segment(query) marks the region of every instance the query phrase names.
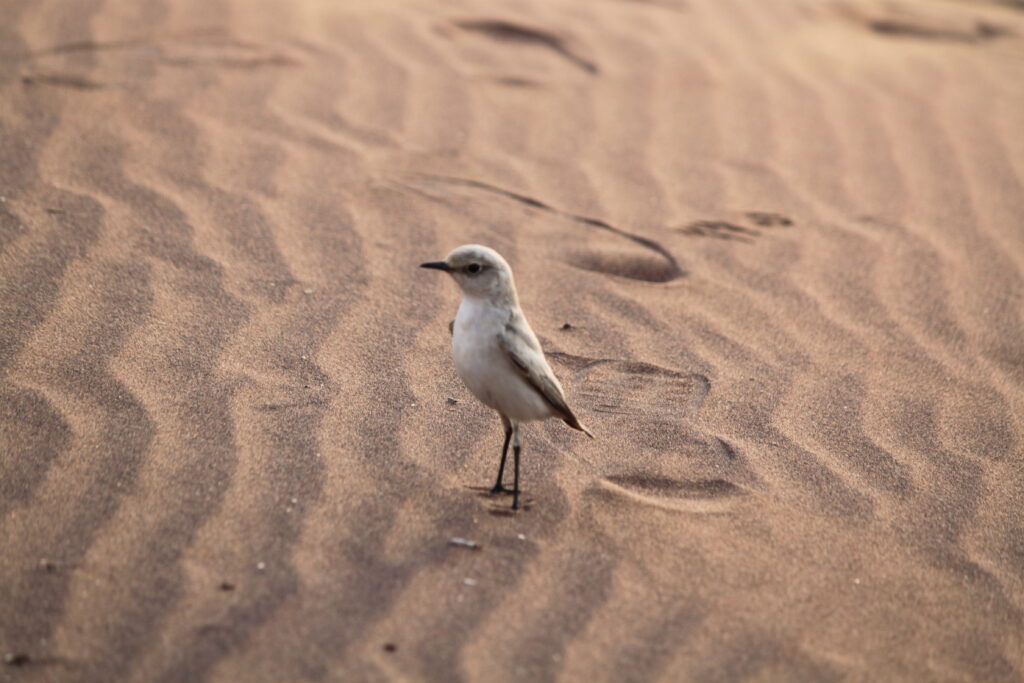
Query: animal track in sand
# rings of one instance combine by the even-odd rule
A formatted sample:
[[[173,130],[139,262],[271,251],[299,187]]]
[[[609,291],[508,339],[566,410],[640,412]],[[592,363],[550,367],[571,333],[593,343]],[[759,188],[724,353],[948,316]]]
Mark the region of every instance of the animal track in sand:
[[[505,77],[498,77],[491,79],[494,82],[506,86],[516,88],[537,88],[543,86],[540,82],[535,80],[511,76],[507,76]]]
[[[570,263],[581,269],[639,281],[654,283],[666,283],[679,278],[682,273],[672,264],[640,254],[635,255],[592,251],[577,251],[571,255]]]
[[[697,220],[677,229],[679,233],[689,236],[710,238],[751,243],[762,234],[761,230],[747,227],[724,220]],[[746,218],[756,225],[762,228],[789,227],[794,224],[792,220],[781,214],[771,212],[749,211],[744,214]]]
[[[648,419],[655,422],[676,421],[685,413],[696,414],[710,389],[710,382],[706,376],[696,373],[688,374],[637,361],[594,359],[578,370],[574,379],[582,400],[588,402],[592,410],[603,413]],[[561,360],[567,355],[553,352],[549,356]]]
[[[598,68],[594,63],[581,57],[567,47],[564,39],[551,32],[502,20],[492,20],[482,19],[460,21],[453,23],[456,27],[464,31],[478,33],[497,41],[532,45],[549,49],[588,73],[593,74],[598,73]]]
[[[760,226],[767,227],[771,227],[782,226],[787,227],[793,225],[793,221],[787,217],[781,214],[770,212],[764,212],[750,211],[745,214],[751,221]]]
[[[150,60],[164,65],[188,67],[211,67],[241,69],[254,69],[264,67],[299,66],[300,62],[291,56],[255,43],[240,40],[218,33],[197,32],[181,34],[106,41],[83,41],[62,44],[34,52],[30,56],[36,60],[54,55],[78,52],[105,53],[130,52],[134,60]],[[75,83],[88,82],[81,78],[58,74],[54,76],[27,76],[33,82],[78,87]]]
[[[604,495],[613,494],[635,502],[673,510],[697,512],[723,512],[746,496],[759,482],[757,475],[748,469],[746,462],[733,446],[723,439],[706,433],[695,424],[711,385],[707,377],[698,373],[686,373],[638,361],[587,358],[558,352],[547,353],[553,361],[572,370],[571,388],[576,401],[593,415],[592,426],[612,440],[623,434],[630,434],[629,448],[618,451],[613,444],[602,457],[597,482],[588,490]]]
[[[734,503],[747,494],[746,490],[726,480],[717,478],[690,480],[681,480],[653,475],[637,474],[623,474],[604,477],[599,483],[600,490],[664,509],[693,512],[710,513],[727,511]]]
[[[839,11],[849,20],[880,36],[898,39],[919,40],[973,44],[985,42],[1015,33],[1009,27],[992,22],[980,14],[984,7],[968,9],[951,5],[895,2],[874,8],[859,6],[840,6]]]
[[[916,21],[912,19],[874,19],[867,22],[868,28],[879,35],[957,42],[976,43],[1011,34],[1010,29],[982,21],[976,22],[973,26],[965,27],[947,27]]]
[[[96,90],[104,88],[104,84],[93,81],[88,78],[72,74],[60,73],[39,73],[41,74],[26,75],[21,78],[23,84],[27,86],[45,85],[75,89],[80,90]]]
[[[725,240],[731,240],[749,242],[753,242],[753,238],[759,235],[757,231],[725,221],[709,220],[701,220],[690,223],[679,229],[680,233],[691,236],[702,237],[708,237]]]
[[[648,5],[665,9],[677,11],[683,11],[688,9],[686,4],[677,0],[619,0],[631,4]]]
[[[556,208],[545,202],[530,196],[479,181],[447,176],[423,175],[427,179],[452,185],[467,187],[510,199],[533,209],[559,216],[577,223],[612,233],[626,239],[643,249],[639,253],[603,252],[591,249],[576,250],[566,259],[570,264],[582,269],[646,282],[665,283],[680,278],[686,274],[672,254],[656,241],[621,229],[603,220],[572,213]]]

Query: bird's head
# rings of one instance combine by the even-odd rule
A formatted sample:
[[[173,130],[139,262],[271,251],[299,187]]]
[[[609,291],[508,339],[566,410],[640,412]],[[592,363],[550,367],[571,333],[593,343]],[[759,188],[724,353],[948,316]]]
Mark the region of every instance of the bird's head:
[[[516,295],[510,266],[500,254],[491,248],[479,245],[464,245],[455,249],[442,261],[423,263],[420,267],[441,270],[449,273],[467,296],[497,301],[504,299],[515,302]]]

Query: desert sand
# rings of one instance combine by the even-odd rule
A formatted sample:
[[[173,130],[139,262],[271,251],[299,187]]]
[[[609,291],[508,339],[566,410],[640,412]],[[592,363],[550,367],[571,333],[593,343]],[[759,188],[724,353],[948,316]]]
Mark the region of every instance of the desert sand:
[[[1024,670],[1024,16],[1019,2],[777,0],[279,1],[170,0],[157,2],[5,2],[0,35],[0,647],[0,681],[722,681],[1021,681]],[[461,385],[450,360],[448,327],[460,296],[450,280],[416,267],[470,241],[498,248],[515,268],[522,305],[594,442],[554,420],[524,428],[524,512],[508,515],[508,498],[487,498],[501,451],[500,421]]]

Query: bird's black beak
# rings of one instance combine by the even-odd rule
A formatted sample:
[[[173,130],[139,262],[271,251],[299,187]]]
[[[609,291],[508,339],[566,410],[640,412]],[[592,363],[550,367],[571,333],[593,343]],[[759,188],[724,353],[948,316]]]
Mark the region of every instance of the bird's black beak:
[[[427,262],[420,265],[421,268],[425,268],[441,270],[450,273],[451,269],[446,262],[442,261],[437,261],[435,262]]]

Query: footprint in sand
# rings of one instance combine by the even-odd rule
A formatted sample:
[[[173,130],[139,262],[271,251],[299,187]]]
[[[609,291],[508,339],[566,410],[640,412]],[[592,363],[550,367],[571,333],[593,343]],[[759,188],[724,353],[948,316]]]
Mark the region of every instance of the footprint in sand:
[[[550,31],[502,20],[481,19],[455,22],[454,26],[465,32],[478,34],[499,42],[538,47],[551,51],[589,74],[598,74],[598,68],[593,62],[582,57],[569,48],[565,39]]]
[[[699,237],[705,237],[724,240],[738,241],[750,243],[762,235],[762,231],[725,220],[698,220],[676,229],[680,233],[688,236]],[[755,211],[750,211],[743,214],[747,219],[760,228],[790,227],[794,224],[791,219],[779,213]]]
[[[679,229],[680,234],[698,237],[707,237],[725,240],[752,242],[754,237],[758,236],[760,232],[725,221],[715,220],[700,220],[688,224]]]
[[[477,180],[439,175],[423,174],[398,184],[439,202],[443,196],[431,195],[427,189],[430,184],[464,189],[474,193],[486,194],[518,203],[529,211],[547,214],[605,233],[609,238],[607,244],[572,248],[563,258],[569,265],[586,270],[644,282],[667,283],[687,275],[673,254],[656,241],[613,225],[601,219],[577,214],[554,206],[538,198]]]
[[[665,509],[692,512],[711,513],[728,511],[747,492],[744,488],[724,479],[679,480],[665,477],[642,475],[611,475],[602,479],[600,485],[604,491],[627,499]]]
[[[580,405],[585,405],[592,415],[591,422],[608,444],[602,451],[600,469],[606,472],[590,490],[594,493],[670,510],[708,513],[725,511],[748,496],[760,481],[733,446],[724,440],[707,433],[696,425],[697,417],[710,388],[710,382],[704,375],[677,371],[642,362],[605,359],[591,359],[554,352],[547,355],[555,362],[572,369],[571,385]],[[615,442],[620,439],[628,441],[628,447],[618,448]]]
[[[49,57],[75,53],[89,53],[109,59],[124,59],[139,63],[159,63],[164,65],[189,68],[203,67],[251,70],[267,67],[294,67],[302,65],[295,57],[281,50],[255,43],[236,39],[222,33],[198,31],[160,37],[138,37],[107,41],[82,41],[59,44],[28,55],[36,65]],[[104,85],[71,74],[46,72],[26,75],[22,80],[28,85],[49,85],[82,89],[96,89]]]
[[[1005,27],[980,21],[968,25],[956,24],[947,24],[910,18],[876,18],[867,21],[867,27],[876,34],[892,37],[967,43],[977,43],[1008,35],[1012,32]]]
[[[569,254],[567,260],[573,266],[585,270],[648,283],[667,283],[682,277],[682,272],[675,264],[647,253],[620,253],[591,249],[589,250],[577,250]]]
[[[793,225],[793,221],[787,217],[781,214],[770,212],[749,211],[744,215],[758,226],[767,227],[788,227]]]
[[[1002,18],[997,13],[990,13],[980,2],[973,7],[939,3],[913,3],[896,1],[874,6],[840,6],[839,12],[852,22],[883,38],[967,44],[978,44],[1013,35],[1013,30],[1001,22]],[[1010,5],[1019,4],[1018,0],[996,0],[1001,4]]]
[[[85,77],[74,74],[56,72],[58,73],[41,73],[22,76],[21,81],[25,86],[48,86],[87,91],[104,89],[105,85]]]

